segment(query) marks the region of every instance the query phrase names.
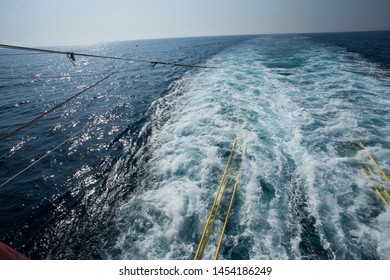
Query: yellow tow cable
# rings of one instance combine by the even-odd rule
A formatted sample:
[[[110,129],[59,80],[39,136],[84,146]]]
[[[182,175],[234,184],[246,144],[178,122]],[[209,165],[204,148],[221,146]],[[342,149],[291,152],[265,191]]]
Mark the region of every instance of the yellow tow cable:
[[[205,226],[202,235],[201,239],[196,252],[194,260],[198,260],[202,259],[204,251],[206,247],[208,239],[211,233],[211,230],[213,226],[214,222],[210,222],[212,217],[216,216],[224,191],[223,191],[222,195],[220,199],[219,198],[219,194],[220,194],[222,187],[225,186],[224,189],[225,190],[227,184],[227,180],[225,183],[225,178],[229,168],[230,164],[235,148],[237,141],[237,136],[234,140],[232,148],[221,180],[210,212]],[[216,205],[218,200],[219,199],[219,203],[216,209]],[[215,218],[213,218],[213,221],[215,221]]]
[[[387,182],[390,183],[390,180],[385,173],[378,164],[370,153],[365,147],[362,143],[363,142],[359,141],[360,148],[361,146],[367,153],[371,160],[382,175]]]
[[[372,161],[383,177],[389,184],[390,182],[390,181],[386,174],[375,160],[369,151],[365,147],[361,141],[359,141],[359,146],[366,151],[371,161]],[[366,164],[366,169],[367,167],[368,172],[362,167],[363,174],[364,174],[366,178],[370,178],[375,181],[381,184],[382,184],[381,182],[373,177],[375,175],[374,173],[368,164]],[[385,197],[382,194],[378,187],[374,189],[376,193],[379,196],[383,203],[387,206],[388,204]],[[390,200],[390,196],[385,187],[382,185],[382,190]]]
[[[222,243],[223,238],[226,228],[230,214],[234,199],[241,174],[242,169],[244,160],[246,155],[247,147],[246,145],[243,153],[241,162],[238,173],[236,178],[236,182],[234,186],[234,188],[230,202],[227,214],[226,215],[225,221],[220,237],[214,260],[217,260],[218,258]]]
[[[379,188],[376,188],[376,192],[386,206],[388,205],[387,201],[385,199],[378,189]]]
[[[390,200],[390,195],[384,187],[383,186],[383,191],[387,196]]]

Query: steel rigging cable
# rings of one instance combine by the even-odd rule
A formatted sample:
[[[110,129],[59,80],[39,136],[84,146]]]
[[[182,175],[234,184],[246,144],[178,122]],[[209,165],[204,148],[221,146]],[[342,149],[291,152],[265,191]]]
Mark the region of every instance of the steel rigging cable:
[[[47,152],[42,156],[36,160],[35,160],[29,165],[25,168],[10,178],[1,184],[0,183],[0,188],[2,187],[20,175],[42,160],[48,156],[53,152],[58,149],[63,145],[72,139],[85,129],[86,127],[81,128],[81,129],[74,133],[68,138],[52,149]]]
[[[62,51],[46,49],[17,46],[12,45],[0,44],[0,48],[4,48],[11,49],[29,51],[33,51],[45,53],[60,54],[65,54],[71,61],[73,63],[75,56],[91,57],[96,58],[109,59],[136,62],[150,63],[154,68],[157,64],[175,66],[183,67],[200,68],[216,68],[218,67],[209,66],[197,65],[187,64],[175,63],[160,61],[156,61],[140,59],[136,59],[119,57],[108,56],[88,54]]]
[[[13,130],[12,131],[0,136],[0,141],[4,141],[23,129],[34,123],[43,117],[57,109],[75,98],[104,81],[111,77],[113,75],[119,72],[122,69],[120,69],[106,76],[92,85],[79,92],[76,94],[65,100],[53,107],[29,121],[25,123]]]
[[[61,80],[73,78],[86,77],[111,74],[110,73],[112,72],[104,71],[106,72],[100,72],[81,74],[69,75],[49,76],[37,76],[39,75],[33,76],[17,76],[11,77],[13,76],[4,77],[0,77],[0,80],[8,81],[11,80],[46,80],[57,79]],[[119,71],[118,73],[132,72],[137,71],[144,69],[144,67],[139,67],[141,68],[136,68],[132,69],[124,70]]]
[[[217,68],[217,67],[198,65],[184,64],[174,63],[159,61],[155,61],[136,59],[107,56],[87,54],[46,49],[25,47],[12,45],[0,44],[0,48],[4,48],[11,49],[27,51],[34,51],[42,53],[61,54],[65,54],[74,65],[75,57],[76,56],[92,57],[97,58],[110,59],[135,62],[142,62],[151,63],[153,68],[158,64],[176,66],[184,67],[201,68]],[[0,141],[3,141],[9,138],[21,130],[30,125],[56,109],[62,106],[73,99],[95,86],[117,73],[121,71],[119,70],[106,76],[91,86],[85,89],[50,109],[31,120],[25,123],[12,131],[0,136]]]
[[[0,44],[0,48],[12,49],[26,51],[34,51],[39,53],[28,53],[28,55],[45,54],[65,54],[74,65],[75,56],[80,56],[98,58],[118,60],[134,62],[139,62],[150,63],[154,67],[158,64],[183,67],[202,68],[218,68],[209,66],[174,63],[159,61],[154,61],[138,59],[134,59],[117,57],[96,55],[52,50],[36,48],[32,48],[10,45]],[[112,72],[90,86],[58,104],[29,121],[21,125],[15,129],[7,133],[0,136],[0,141],[4,141],[25,128],[31,125],[48,114],[59,108],[85,92],[106,80],[118,72],[124,72],[133,70],[129,70],[123,71],[124,67],[119,70]],[[0,188],[21,174],[46,157],[51,153],[70,140],[83,130],[83,128],[51,150],[27,167],[0,185]],[[21,79],[24,77],[6,77],[1,80]],[[52,78],[67,78],[67,76],[62,77],[49,77]],[[99,74],[105,74],[104,72]],[[34,77],[38,79],[40,77]]]

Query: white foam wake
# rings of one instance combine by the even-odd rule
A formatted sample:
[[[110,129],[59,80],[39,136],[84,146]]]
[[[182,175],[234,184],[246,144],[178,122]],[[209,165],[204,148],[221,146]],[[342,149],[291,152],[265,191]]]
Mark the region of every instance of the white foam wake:
[[[377,135],[367,121],[375,125],[375,118],[389,120],[387,89],[375,77],[365,74],[372,66],[356,56],[352,59],[341,49],[320,47],[303,38],[295,38],[288,57],[285,53],[271,54],[273,41],[250,41],[222,52],[212,59],[212,65],[220,65],[220,69],[208,69],[184,77],[169,95],[157,100],[153,105],[152,133],[148,148],[150,158],[145,167],[146,175],[132,199],[122,207],[118,223],[121,230],[117,243],[117,258],[146,259],[192,259],[234,138],[238,135],[240,147],[248,143],[248,154],[236,201],[226,233],[221,258],[282,259],[321,258],[390,258],[388,242],[381,241],[389,232],[389,227],[380,227],[389,212],[382,209],[361,175],[357,163],[364,160],[364,153],[352,144],[360,137],[364,140],[375,140]],[[205,257],[212,258],[223,219],[218,217]],[[388,124],[375,126],[375,130],[385,136],[389,133]],[[378,153],[380,148],[383,155],[389,155],[390,149],[377,146]],[[280,66],[280,61],[289,60],[289,66]],[[357,67],[363,70],[358,73],[351,71]],[[384,169],[390,169],[384,160]],[[383,213],[376,217],[377,210]]]

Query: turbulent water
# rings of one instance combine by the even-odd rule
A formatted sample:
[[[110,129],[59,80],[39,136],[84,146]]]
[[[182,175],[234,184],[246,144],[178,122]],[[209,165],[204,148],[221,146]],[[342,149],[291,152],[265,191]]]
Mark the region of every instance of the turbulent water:
[[[2,51],[0,58],[0,134],[4,134],[116,70],[120,72],[0,144],[1,187],[0,192],[0,239],[34,259],[193,259],[235,138],[239,139],[232,164],[236,168],[229,174],[233,183],[246,145],[247,151],[219,259],[390,259],[390,213],[382,198],[390,202],[382,188],[390,190],[390,185],[370,159],[367,150],[386,174],[390,174],[390,32],[357,33],[242,36],[139,41],[75,47],[76,51],[131,58],[213,66],[217,68],[191,68],[123,62],[76,57],[75,68],[64,55],[19,55],[14,51]],[[223,201],[205,252],[205,259],[213,258],[225,218],[231,193],[232,182]],[[48,155],[14,179],[7,180],[45,155]],[[359,140],[367,147],[366,151],[359,146]]]

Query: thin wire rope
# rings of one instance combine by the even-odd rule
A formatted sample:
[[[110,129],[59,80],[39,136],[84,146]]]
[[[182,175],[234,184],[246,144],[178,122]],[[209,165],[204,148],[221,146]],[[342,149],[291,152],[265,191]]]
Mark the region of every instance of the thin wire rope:
[[[150,63],[154,68],[157,64],[175,66],[185,67],[200,68],[216,68],[218,67],[208,66],[188,64],[174,63],[162,61],[127,58],[110,56],[98,55],[89,54],[73,52],[62,51],[46,49],[26,47],[12,45],[0,44],[0,48],[4,48],[11,49],[27,51],[33,51],[45,53],[60,54],[64,54],[71,57],[78,56],[98,58],[107,59],[119,60],[137,62]]]
[[[4,182],[0,185],[0,189],[2,187],[22,174],[39,162],[48,156],[53,152],[58,149],[63,145],[72,139],[86,128],[87,127],[84,127],[82,128],[73,134],[68,138],[64,141],[62,142],[51,150],[49,150],[46,154],[42,156],[38,159],[36,160],[28,166]]]
[[[76,94],[65,100],[53,107],[43,113],[42,113],[33,119],[27,122],[13,130],[1,136],[0,137],[0,141],[3,141],[9,138],[25,128],[31,125],[48,114],[59,108],[70,101],[79,96],[85,92],[111,77],[113,75],[119,72],[121,70],[117,70],[117,71],[111,73],[100,80],[96,82],[92,85],[79,92]]]
[[[95,76],[102,75],[106,75],[112,73],[107,71],[105,72],[100,72],[84,74],[72,75],[52,76],[30,76],[22,77],[24,76],[8,77],[0,77],[0,80],[38,80],[57,79],[64,79],[83,77]],[[118,71],[118,73],[123,73],[127,72],[138,71],[144,69],[144,67],[141,67],[137,68]]]
[[[21,77],[23,76],[9,77],[0,77],[0,80],[38,80],[57,79],[64,79],[81,77],[90,76],[94,76],[98,75],[109,74],[106,72],[103,72],[99,73],[93,73],[87,74],[71,75],[53,76],[29,76]]]
[[[13,56],[22,56],[37,55],[46,55],[50,53],[46,53],[36,52],[34,53],[27,53],[11,54],[0,54],[0,58],[2,55],[2,57]]]
[[[60,143],[58,146],[51,150],[46,153],[49,153],[46,155],[45,155],[40,158],[31,165],[27,167],[18,173],[16,174],[5,182],[0,185],[1,188],[4,184],[5,185],[14,179],[19,176],[30,168],[38,162],[42,160],[42,159],[46,157],[51,153],[56,150],[76,136],[86,129],[88,125],[88,124],[89,123],[85,124],[83,128],[74,133],[66,140]],[[120,71],[122,70],[118,70],[118,73],[120,73],[136,71],[144,69],[144,67],[141,67],[133,69],[127,70]],[[0,159],[4,158],[9,152],[7,152],[1,156]],[[114,107],[120,103],[121,102],[117,102]]]

